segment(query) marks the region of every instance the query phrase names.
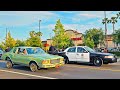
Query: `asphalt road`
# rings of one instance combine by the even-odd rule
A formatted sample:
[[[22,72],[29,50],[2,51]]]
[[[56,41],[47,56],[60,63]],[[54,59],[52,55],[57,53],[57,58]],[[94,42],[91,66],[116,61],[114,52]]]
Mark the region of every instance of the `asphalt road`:
[[[63,66],[57,69],[56,68],[42,69],[41,69],[37,72],[31,72],[29,68],[30,67],[21,66],[17,65],[15,66],[11,69],[7,69],[6,66],[6,62],[2,60],[0,60],[0,79],[120,79],[120,60],[119,62],[106,65],[104,65],[100,67],[90,66],[86,64],[66,64]]]

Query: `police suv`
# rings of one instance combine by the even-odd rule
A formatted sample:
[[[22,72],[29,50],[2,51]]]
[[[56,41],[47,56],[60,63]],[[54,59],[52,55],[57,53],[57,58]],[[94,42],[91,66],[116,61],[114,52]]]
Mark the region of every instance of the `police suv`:
[[[89,47],[87,46],[72,46],[74,47],[70,47],[64,50],[64,53],[66,57],[65,58],[65,63],[69,63],[71,61],[77,62],[90,63],[96,66],[101,66],[103,64],[113,63],[117,62],[117,57],[113,54],[109,53],[105,53],[97,52]]]

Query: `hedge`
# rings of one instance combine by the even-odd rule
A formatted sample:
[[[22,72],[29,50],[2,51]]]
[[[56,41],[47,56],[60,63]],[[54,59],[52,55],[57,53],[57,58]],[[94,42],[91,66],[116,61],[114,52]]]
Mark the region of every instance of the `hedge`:
[[[114,54],[115,54],[115,55],[120,57],[120,52],[108,52]]]

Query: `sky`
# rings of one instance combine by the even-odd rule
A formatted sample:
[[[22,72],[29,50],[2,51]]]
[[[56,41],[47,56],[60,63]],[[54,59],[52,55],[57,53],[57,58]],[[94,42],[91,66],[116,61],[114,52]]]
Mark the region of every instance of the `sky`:
[[[83,33],[87,30],[94,28],[102,28],[104,31],[105,26],[102,24],[102,20],[104,17],[104,11],[0,11],[0,42],[3,41],[4,41],[6,34],[6,27],[8,32],[9,30],[11,34],[11,35],[14,39],[27,40],[25,39],[29,38],[29,32],[35,30],[33,31],[38,32],[39,30],[39,20],[41,20],[40,25],[40,30],[42,33],[43,34],[41,38],[43,40],[49,39],[50,37],[54,36],[54,34],[53,30],[55,26],[57,20],[60,19],[62,24],[63,24],[65,30],[69,29],[76,30],[81,33]],[[110,19],[112,16],[116,16],[116,14],[120,11],[106,11],[106,17]],[[113,32],[112,28],[112,24],[108,24],[107,27],[108,31],[107,34],[111,34]],[[119,29],[120,27],[120,20],[118,20],[118,21],[115,25],[115,29]]]

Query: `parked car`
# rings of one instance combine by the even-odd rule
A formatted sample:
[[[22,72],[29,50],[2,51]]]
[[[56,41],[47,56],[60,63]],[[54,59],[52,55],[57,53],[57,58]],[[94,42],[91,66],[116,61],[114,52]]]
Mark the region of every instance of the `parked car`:
[[[45,51],[38,47],[16,47],[12,48],[9,52],[6,52],[6,53],[2,55],[2,59],[7,61],[6,65],[8,69],[9,68],[12,68],[14,64],[15,65],[22,65],[29,66],[31,70],[32,71],[34,72],[41,68],[49,68],[53,67],[57,68],[63,65],[64,65],[64,58],[60,56],[47,54]],[[24,53],[22,52],[27,51]]]
[[[3,56],[3,52],[0,48],[0,61],[1,59],[2,54]]]
[[[88,63],[92,64],[96,66],[101,66],[103,64],[113,63],[117,62],[117,57],[113,54],[109,53],[105,53],[97,52],[89,47],[85,46],[72,46],[74,47],[70,47],[66,49],[65,48],[65,52],[64,50],[66,56],[67,56],[66,62],[69,63],[71,61],[77,62]]]

